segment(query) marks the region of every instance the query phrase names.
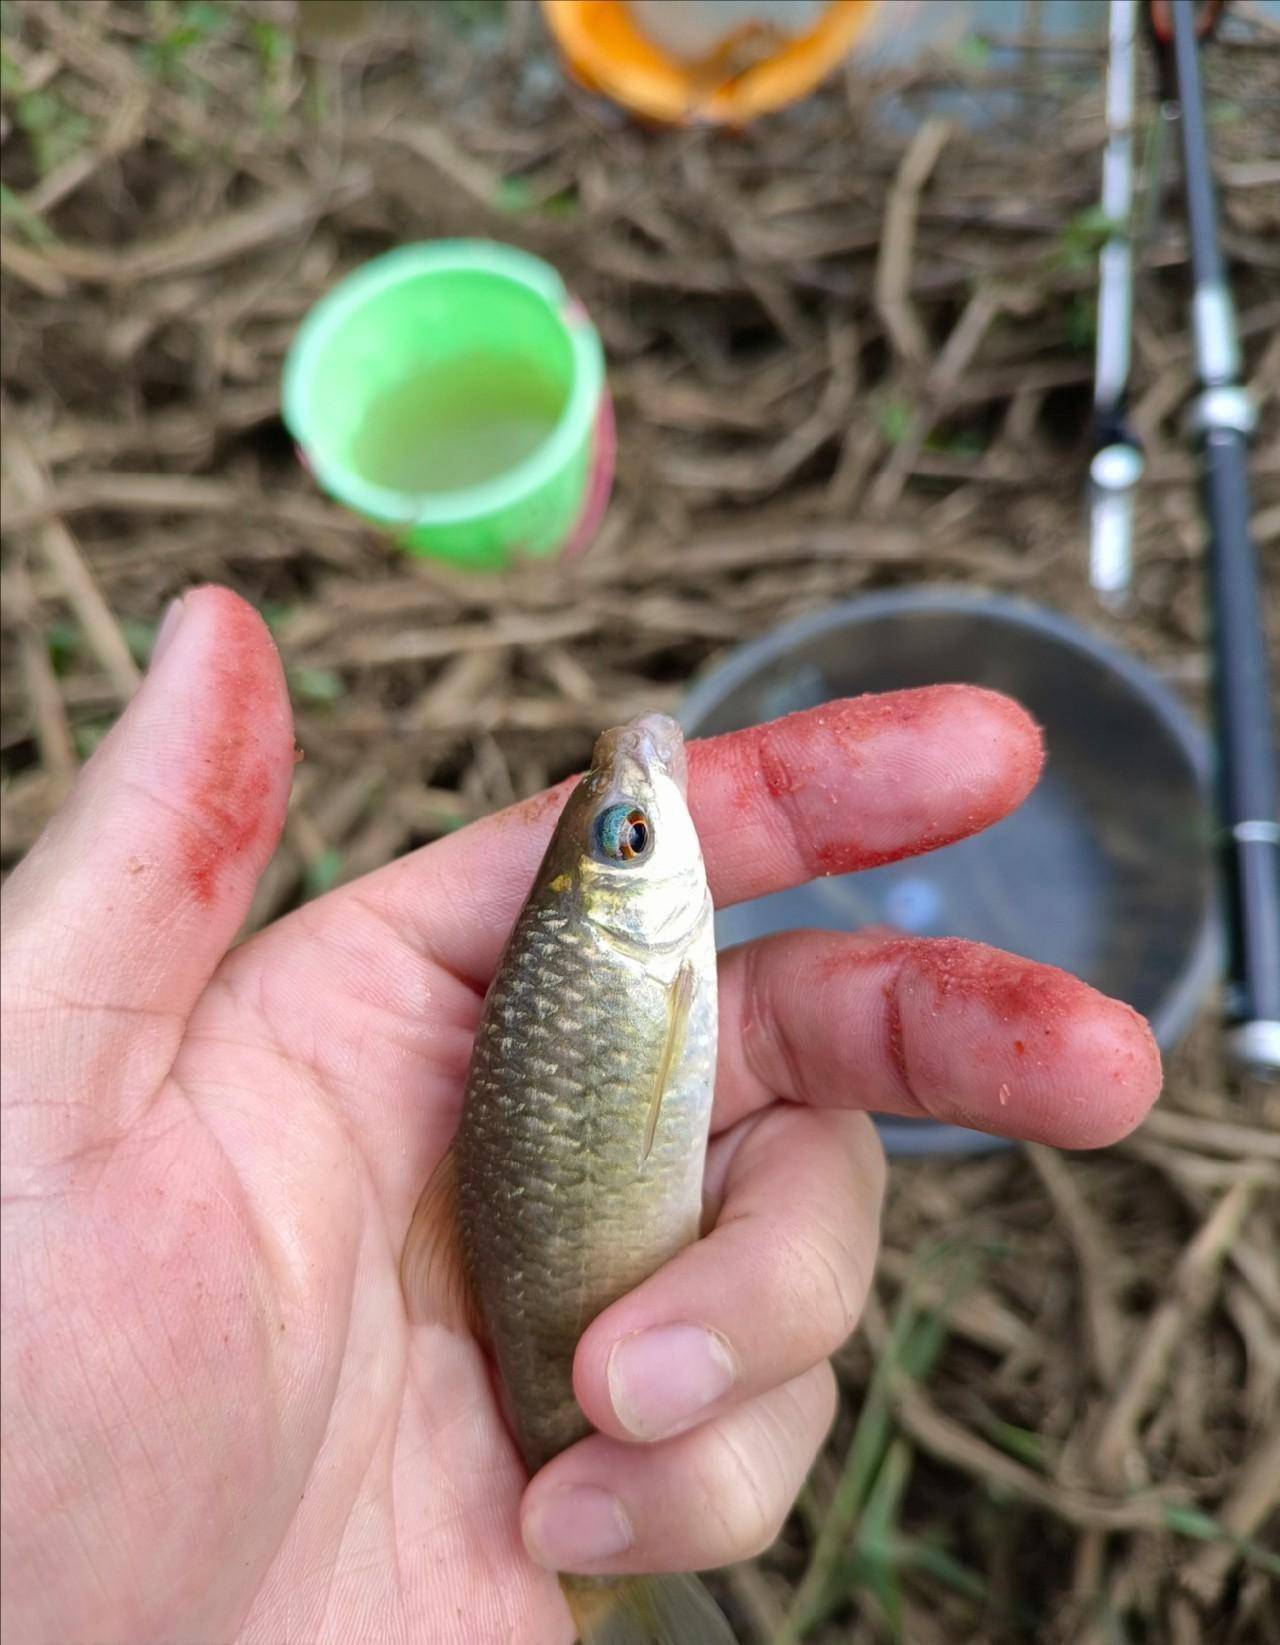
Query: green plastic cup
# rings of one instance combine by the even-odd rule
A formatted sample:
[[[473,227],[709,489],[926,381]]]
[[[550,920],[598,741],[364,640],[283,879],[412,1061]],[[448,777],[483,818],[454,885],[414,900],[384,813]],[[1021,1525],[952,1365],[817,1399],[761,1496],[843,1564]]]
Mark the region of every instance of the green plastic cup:
[[[305,317],[285,359],[282,416],[320,488],[415,552],[479,570],[501,567],[520,557],[547,557],[582,547],[603,514],[613,476],[613,423],[600,340],[587,315],[553,268],[516,248],[481,241],[443,241],[406,246],[372,260],[331,290]]]

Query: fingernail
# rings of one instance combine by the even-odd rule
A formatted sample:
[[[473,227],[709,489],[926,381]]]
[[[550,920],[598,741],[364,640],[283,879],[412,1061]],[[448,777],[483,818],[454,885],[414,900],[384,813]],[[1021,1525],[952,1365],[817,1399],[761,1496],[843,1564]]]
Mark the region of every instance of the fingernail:
[[[699,1326],[681,1324],[655,1328],[620,1339],[610,1354],[607,1373],[611,1402],[621,1424],[635,1437],[648,1440],[664,1437],[690,1426],[705,1409],[724,1394],[735,1381],[736,1367],[727,1344],[718,1334]]]
[[[597,1487],[575,1486],[561,1490],[533,1508],[524,1518],[522,1532],[530,1556],[538,1563],[553,1570],[579,1570],[617,1556],[631,1547],[633,1540],[632,1526],[622,1505],[611,1493]]]
[[[183,598],[179,597],[170,602],[158,627],[154,639],[148,666],[154,667],[170,644],[180,626],[184,608]]]

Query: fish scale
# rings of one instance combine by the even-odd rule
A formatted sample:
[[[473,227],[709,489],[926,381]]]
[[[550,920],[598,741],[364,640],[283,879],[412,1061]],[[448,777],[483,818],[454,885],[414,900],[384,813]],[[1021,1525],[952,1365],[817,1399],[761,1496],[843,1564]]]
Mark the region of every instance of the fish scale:
[[[533,905],[517,924],[478,1031],[457,1150],[463,1228],[471,1228],[469,1260],[515,1417],[525,1461],[534,1469],[590,1430],[571,1393],[573,1352],[589,1321],[696,1236],[714,1046],[714,994],[709,988],[695,1004],[648,1160],[640,1163],[648,1096],[665,1038],[667,987],[630,954],[617,952],[606,940],[564,943],[563,922]],[[538,1040],[547,998],[571,989],[581,1003],[556,1015],[563,1026],[550,1062]],[[708,974],[714,970],[714,948],[709,908],[691,943]],[[546,1293],[535,1315],[524,1310],[528,1292],[513,1282],[517,1274]],[[631,1028],[626,1044],[615,1042],[621,1021]],[[518,1198],[509,1191],[513,1176],[521,1183]]]

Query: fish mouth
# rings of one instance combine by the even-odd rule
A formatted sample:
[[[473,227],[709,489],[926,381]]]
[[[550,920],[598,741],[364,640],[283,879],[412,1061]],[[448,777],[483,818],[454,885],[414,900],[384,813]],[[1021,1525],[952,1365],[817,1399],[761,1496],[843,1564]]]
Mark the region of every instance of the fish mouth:
[[[663,770],[678,786],[682,794],[687,793],[687,767],[683,732],[678,723],[669,716],[658,712],[647,712],[625,725],[604,732],[596,742],[592,759],[592,769],[600,771],[618,771],[622,765],[634,765],[646,778],[656,768]]]

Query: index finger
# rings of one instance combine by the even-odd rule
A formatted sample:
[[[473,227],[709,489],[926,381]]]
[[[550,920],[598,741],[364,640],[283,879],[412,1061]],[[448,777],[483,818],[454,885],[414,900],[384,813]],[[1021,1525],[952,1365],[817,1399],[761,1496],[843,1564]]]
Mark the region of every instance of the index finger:
[[[840,700],[747,730],[689,744],[689,800],[704,852],[713,899],[721,907],[800,884],[823,875],[848,873],[925,852],[981,831],[1015,808],[1035,784],[1043,759],[1040,731],[1025,710],[998,692],[954,684]],[[483,987],[522,904],[575,777],[548,791],[470,826],[336,893],[335,899],[352,893],[447,969]]]

